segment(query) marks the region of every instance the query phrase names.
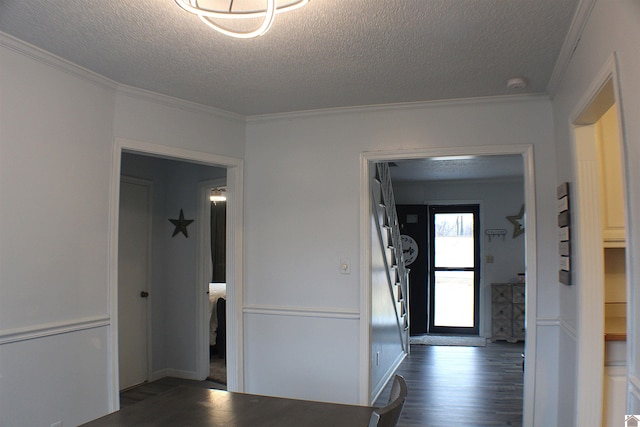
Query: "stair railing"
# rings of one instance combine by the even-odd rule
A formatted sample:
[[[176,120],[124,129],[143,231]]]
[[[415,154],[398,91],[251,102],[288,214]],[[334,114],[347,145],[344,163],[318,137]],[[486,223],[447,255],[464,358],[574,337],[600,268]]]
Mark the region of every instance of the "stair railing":
[[[401,329],[402,340],[405,351],[408,353],[409,349],[409,330],[408,283],[408,270],[405,266],[403,254],[401,237],[390,173],[388,162],[380,162],[376,164],[376,178],[380,184],[382,200],[384,207],[386,221],[386,225],[390,231],[391,243],[393,255],[393,267],[396,271],[395,285],[399,287],[397,302],[400,306],[398,312],[398,324]]]

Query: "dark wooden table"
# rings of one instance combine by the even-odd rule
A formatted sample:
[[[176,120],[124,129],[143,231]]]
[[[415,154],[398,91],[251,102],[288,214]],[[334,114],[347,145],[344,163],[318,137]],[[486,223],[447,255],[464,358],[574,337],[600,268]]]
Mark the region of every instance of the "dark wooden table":
[[[230,427],[260,427],[264,426],[291,427],[348,427],[367,426],[373,407],[327,403],[229,392],[204,388],[180,386],[174,389],[83,425],[85,427],[141,427],[145,426],[162,427],[176,426],[185,427],[193,426]]]

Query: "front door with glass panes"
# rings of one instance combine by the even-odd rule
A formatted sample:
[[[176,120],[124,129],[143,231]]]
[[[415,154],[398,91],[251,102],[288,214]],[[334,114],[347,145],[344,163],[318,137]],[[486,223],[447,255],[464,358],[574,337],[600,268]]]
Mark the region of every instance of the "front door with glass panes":
[[[479,205],[429,205],[429,247],[430,251],[429,274],[429,314],[428,328],[430,333],[479,335],[479,281],[480,277],[479,228]]]

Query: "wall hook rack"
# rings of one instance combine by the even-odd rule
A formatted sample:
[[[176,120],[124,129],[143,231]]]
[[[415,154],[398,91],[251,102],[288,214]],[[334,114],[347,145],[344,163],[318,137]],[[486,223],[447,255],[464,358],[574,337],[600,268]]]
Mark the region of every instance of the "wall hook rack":
[[[484,231],[486,232],[485,233],[488,237],[489,242],[491,242],[493,237],[500,236],[502,237],[502,240],[504,240],[507,233],[507,229],[488,229]]]

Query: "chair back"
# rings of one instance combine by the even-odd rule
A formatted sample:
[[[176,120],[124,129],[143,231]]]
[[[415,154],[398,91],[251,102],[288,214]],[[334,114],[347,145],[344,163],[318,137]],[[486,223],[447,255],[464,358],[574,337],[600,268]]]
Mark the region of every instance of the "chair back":
[[[396,375],[393,382],[389,400],[389,403],[384,407],[376,409],[372,412],[369,424],[369,427],[394,427],[396,426],[408,393],[406,382],[401,375]]]
[[[407,391],[407,387],[404,378],[400,375],[396,375],[392,384],[391,390],[387,404],[391,403],[395,400],[402,394],[406,395]]]

